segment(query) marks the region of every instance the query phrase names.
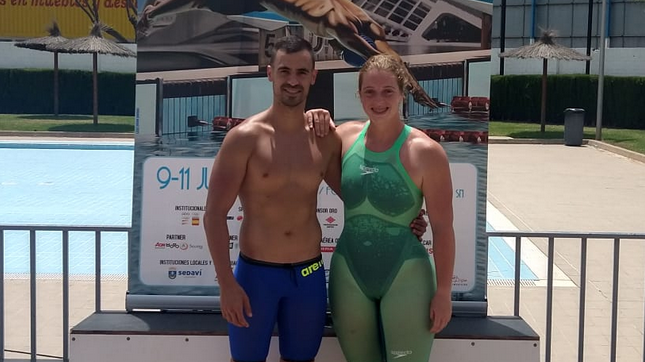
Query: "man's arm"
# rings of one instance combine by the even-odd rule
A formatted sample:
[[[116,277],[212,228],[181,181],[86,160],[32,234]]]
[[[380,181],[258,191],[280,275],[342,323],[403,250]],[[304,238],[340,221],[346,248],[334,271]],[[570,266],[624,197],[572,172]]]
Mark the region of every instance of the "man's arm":
[[[235,279],[230,266],[229,235],[227,223],[227,215],[236,199],[246,173],[247,163],[253,147],[252,136],[247,129],[238,127],[231,130],[227,135],[214,161],[211,172],[204,216],[204,228],[211,257],[213,261],[220,288],[220,299],[223,318],[237,326],[248,326],[242,309],[246,310],[248,316],[252,315],[248,298]]]
[[[428,215],[433,235],[433,253],[436,267],[437,281],[437,290],[430,307],[431,317],[433,323],[431,331],[436,334],[447,325],[452,313],[451,301],[452,281],[455,257],[455,238],[453,226],[452,183],[447,155],[441,146],[435,141],[419,139],[423,144],[416,145],[422,150],[416,159],[421,163],[423,173],[422,190],[425,198]]]

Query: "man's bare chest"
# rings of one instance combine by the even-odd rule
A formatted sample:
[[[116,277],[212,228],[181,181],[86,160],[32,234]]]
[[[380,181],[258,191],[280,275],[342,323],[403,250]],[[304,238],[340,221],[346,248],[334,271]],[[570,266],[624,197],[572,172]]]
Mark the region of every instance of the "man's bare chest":
[[[282,142],[271,140],[271,142],[262,142],[258,144],[248,163],[247,176],[252,180],[262,184],[262,188],[271,189],[282,189],[292,187],[294,192],[298,189],[316,189],[322,180],[331,158],[330,153],[316,143],[308,140],[295,140]]]

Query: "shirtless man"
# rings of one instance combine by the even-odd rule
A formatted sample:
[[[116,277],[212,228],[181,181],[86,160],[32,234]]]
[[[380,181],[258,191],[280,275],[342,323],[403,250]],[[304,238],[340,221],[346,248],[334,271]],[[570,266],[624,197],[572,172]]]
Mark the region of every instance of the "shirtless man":
[[[327,291],[320,247],[322,234],[316,213],[318,187],[323,179],[340,195],[340,138],[333,132],[325,137],[317,137],[307,123],[304,110],[309,89],[314,83],[317,75],[310,43],[298,37],[286,37],[277,42],[267,72],[268,79],[273,83],[273,103],[268,109],[247,119],[228,133],[213,164],[206,206],[204,225],[209,248],[220,286],[221,315],[228,321],[232,361],[265,361],[274,325],[279,324],[281,361],[313,361],[321,343],[327,308]],[[230,267],[227,215],[238,194],[245,214],[240,231],[240,255],[234,275]]]

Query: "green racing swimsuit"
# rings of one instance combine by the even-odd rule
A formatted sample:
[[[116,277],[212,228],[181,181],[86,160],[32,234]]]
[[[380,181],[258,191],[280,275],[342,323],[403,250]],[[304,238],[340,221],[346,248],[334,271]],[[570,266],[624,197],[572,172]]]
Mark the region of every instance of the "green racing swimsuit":
[[[345,211],[345,224],[330,264],[329,296],[334,328],[347,362],[413,361],[428,362],[434,338],[430,331],[431,322],[429,316],[430,302],[436,290],[436,273],[427,251],[410,229],[410,223],[417,215],[422,205],[423,197],[421,190],[414,184],[401,162],[399,152],[411,130],[410,126],[405,126],[391,148],[383,152],[373,152],[365,147],[365,134],[369,126],[369,120],[355,142],[343,157],[341,186]]]

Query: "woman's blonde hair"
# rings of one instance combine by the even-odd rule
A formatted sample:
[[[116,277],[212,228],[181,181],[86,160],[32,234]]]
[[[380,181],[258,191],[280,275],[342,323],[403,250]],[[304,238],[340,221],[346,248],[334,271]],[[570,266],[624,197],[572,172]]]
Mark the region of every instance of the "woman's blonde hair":
[[[407,89],[407,74],[405,66],[402,61],[390,55],[384,54],[378,54],[369,58],[364,64],[359,71],[358,87],[359,93],[362,87],[363,74],[371,70],[377,70],[388,71],[396,77],[398,87],[404,95]]]

